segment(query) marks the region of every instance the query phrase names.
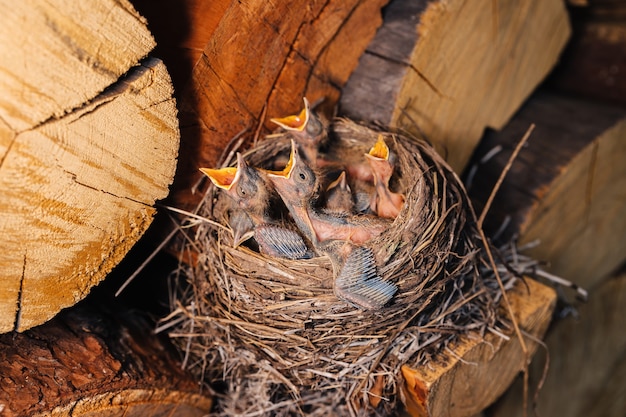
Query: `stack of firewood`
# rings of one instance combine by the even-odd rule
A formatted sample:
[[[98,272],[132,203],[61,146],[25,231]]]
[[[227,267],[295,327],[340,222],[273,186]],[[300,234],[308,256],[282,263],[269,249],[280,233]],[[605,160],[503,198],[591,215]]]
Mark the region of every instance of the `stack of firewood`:
[[[203,197],[195,191],[202,166],[214,166],[231,141],[245,147],[270,128],[269,118],[297,112],[305,95],[312,101],[325,98],[319,110],[402,129],[428,139],[466,182],[479,213],[516,144],[531,123],[537,126],[496,195],[484,225],[491,236],[503,242],[515,238],[524,252],[545,263],[548,271],[589,290],[589,302],[580,306],[565,292],[571,316],[557,321],[546,337],[552,364],[538,404],[543,415],[623,415],[624,387],[624,275],[617,272],[626,258],[625,184],[626,78],[626,23],[624,6],[605,0],[588,5],[568,5],[563,0],[495,1],[427,0],[411,2],[377,0],[317,1],[279,5],[259,0],[155,2],[146,0],[104,2],[88,9],[75,0],[33,1],[16,6],[7,2],[0,32],[0,80],[4,93],[0,108],[0,228],[4,241],[1,256],[0,335],[0,415],[65,415],[115,409],[123,413],[145,413],[146,404],[157,412],[173,413],[177,402],[180,415],[203,415],[211,401],[205,393],[198,397],[190,375],[178,371],[164,341],[155,338],[146,346],[136,340],[155,336],[134,330],[137,322],[99,309],[74,309],[48,323],[60,310],[81,301],[125,256],[152,223],[156,201],[169,195],[171,206],[193,210]],[[496,361],[514,354],[502,348],[502,356],[464,373],[465,382],[446,375],[448,368],[423,370],[421,379],[404,381],[428,400],[415,406],[432,415],[464,415],[465,396],[437,397],[438,378],[448,378],[441,386],[456,387],[485,406],[493,401]],[[521,295],[518,313],[539,329],[548,325],[551,297]],[[522,389],[515,388],[490,411],[496,416],[522,413]],[[531,387],[541,376],[542,360],[531,371]],[[474,361],[467,351],[454,353],[462,364]],[[539,92],[534,91],[559,63]],[[156,235],[170,232],[163,225]],[[513,361],[523,367],[522,356]],[[152,367],[159,373],[140,371]]]

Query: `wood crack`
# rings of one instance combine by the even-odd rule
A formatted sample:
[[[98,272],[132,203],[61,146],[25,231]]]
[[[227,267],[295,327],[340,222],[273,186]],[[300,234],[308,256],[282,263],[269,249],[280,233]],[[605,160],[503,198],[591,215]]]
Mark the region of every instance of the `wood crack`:
[[[410,62],[393,58],[376,52],[369,49],[366,53],[373,56],[386,61],[407,67],[414,71],[428,86],[436,95],[443,99],[452,100],[454,99],[447,95],[438,89],[433,82],[430,81],[415,65]]]
[[[75,183],[79,185],[93,190],[99,192],[112,196],[116,198],[127,200],[141,205],[147,207],[152,207],[152,206],[148,204],[132,198],[130,197],[117,195],[111,192],[107,191],[101,189],[81,182],[76,179],[75,175],[69,173],[75,177],[73,179]]]
[[[15,143],[17,142],[18,134],[14,134],[14,136],[11,141],[5,152],[0,159],[0,170],[1,170],[3,166]]]
[[[20,279],[19,288],[16,303],[16,311],[14,325],[14,331],[19,331],[21,324],[22,309],[24,285],[26,267],[27,257],[27,252],[25,251],[23,259],[22,272]]]

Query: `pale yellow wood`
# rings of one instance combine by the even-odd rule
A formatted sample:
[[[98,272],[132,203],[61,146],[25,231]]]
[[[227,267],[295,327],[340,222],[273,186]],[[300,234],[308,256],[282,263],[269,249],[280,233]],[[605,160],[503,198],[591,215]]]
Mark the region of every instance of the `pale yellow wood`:
[[[501,128],[554,66],[570,34],[569,19],[562,0],[529,0],[521,2],[514,0],[487,1],[475,0],[429,1],[419,2],[395,2],[402,7],[417,9],[410,13],[401,13],[393,19],[387,19],[344,89],[341,109],[351,116],[404,128],[429,139],[458,173],[464,168],[486,127]]]
[[[46,321],[61,309],[77,302],[116,265],[143,233],[152,220],[154,201],[166,197],[175,170],[179,134],[172,88],[167,71],[161,61],[153,59],[133,70],[125,79],[79,109],[61,118],[48,121],[31,130],[24,131],[16,136],[0,167],[0,230],[4,248],[0,255],[0,280],[3,288],[12,288],[1,293],[0,304],[9,310],[19,308],[18,314],[3,314],[0,318],[0,331],[8,331],[15,327],[21,331]],[[14,290],[21,286],[21,295]]]
[[[0,119],[0,161],[2,160],[8,151],[16,135],[16,134],[4,121]]]
[[[527,216],[527,222],[520,227],[520,244],[539,241],[539,245],[527,251],[534,258],[548,261],[550,271],[568,279],[583,287],[591,287],[595,282],[613,272],[626,258],[626,162],[626,115],[593,140],[571,161],[549,187]]]
[[[545,340],[550,354],[550,366],[547,379],[538,399],[538,411],[541,416],[594,417],[622,417],[626,409],[626,386],[624,378],[626,374],[626,274],[622,274],[605,281],[591,291],[588,302],[578,306],[578,317],[568,317],[555,323]],[[511,417],[522,416],[522,407],[521,384],[517,383],[494,408],[492,417]],[[541,361],[532,366],[531,381],[534,385],[542,372]]]
[[[10,280],[0,280],[0,333],[10,330],[12,326],[11,321],[14,320],[17,309],[17,302],[20,286],[20,280],[16,279]],[[0,167],[14,140],[17,134],[0,119]],[[14,262],[6,263],[0,262],[0,268],[2,268],[0,274],[8,276],[20,276],[23,266],[14,258]],[[0,237],[4,247],[8,245],[3,237]],[[6,249],[0,252],[0,257],[3,257],[2,252],[6,251]],[[2,217],[0,217],[0,225],[2,225],[1,221]],[[3,230],[0,226],[0,234]]]
[[[100,0],[96,1],[62,0],[45,1],[41,0],[30,0],[22,1],[0,0],[2,12],[2,23],[0,29],[0,118],[16,131],[22,131],[52,117],[59,117],[91,99],[117,79],[153,49],[155,43],[146,25],[146,21],[136,12],[128,0]]]
[[[498,398],[512,382],[514,378],[523,368],[525,359],[518,339],[513,333],[508,341],[490,333],[483,339],[474,333],[464,337],[436,362],[415,369],[405,366],[402,371],[406,383],[403,388],[407,400],[409,412],[414,416],[453,417],[468,417],[480,412]],[[528,278],[526,284],[518,283],[513,290],[508,292],[509,298],[520,327],[533,337],[524,339],[531,354],[536,350],[537,344],[531,338],[541,338],[549,325],[556,301],[556,295],[554,290]]]

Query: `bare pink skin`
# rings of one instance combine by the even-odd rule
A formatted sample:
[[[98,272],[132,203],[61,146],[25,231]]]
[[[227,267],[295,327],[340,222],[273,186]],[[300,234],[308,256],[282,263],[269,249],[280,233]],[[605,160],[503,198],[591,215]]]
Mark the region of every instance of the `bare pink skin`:
[[[395,219],[400,212],[405,202],[405,198],[403,194],[392,192],[389,187],[389,182],[393,172],[393,168],[390,162],[386,159],[374,157],[366,155],[374,176],[375,192],[372,196],[370,207],[379,217]]]

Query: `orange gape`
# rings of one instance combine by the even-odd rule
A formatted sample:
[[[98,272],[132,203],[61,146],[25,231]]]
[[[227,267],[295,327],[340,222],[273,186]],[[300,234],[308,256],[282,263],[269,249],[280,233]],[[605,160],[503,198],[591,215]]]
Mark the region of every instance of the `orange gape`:
[[[231,212],[229,221],[233,234],[234,245],[237,246],[246,240],[254,236],[261,253],[276,257],[291,259],[304,259],[312,257],[313,253],[308,247],[299,233],[271,217],[269,209],[272,192],[271,187],[267,180],[265,172],[248,165],[241,154],[237,153],[237,167],[230,167],[219,169],[200,169],[217,187],[223,190],[233,201],[238,209]]]

